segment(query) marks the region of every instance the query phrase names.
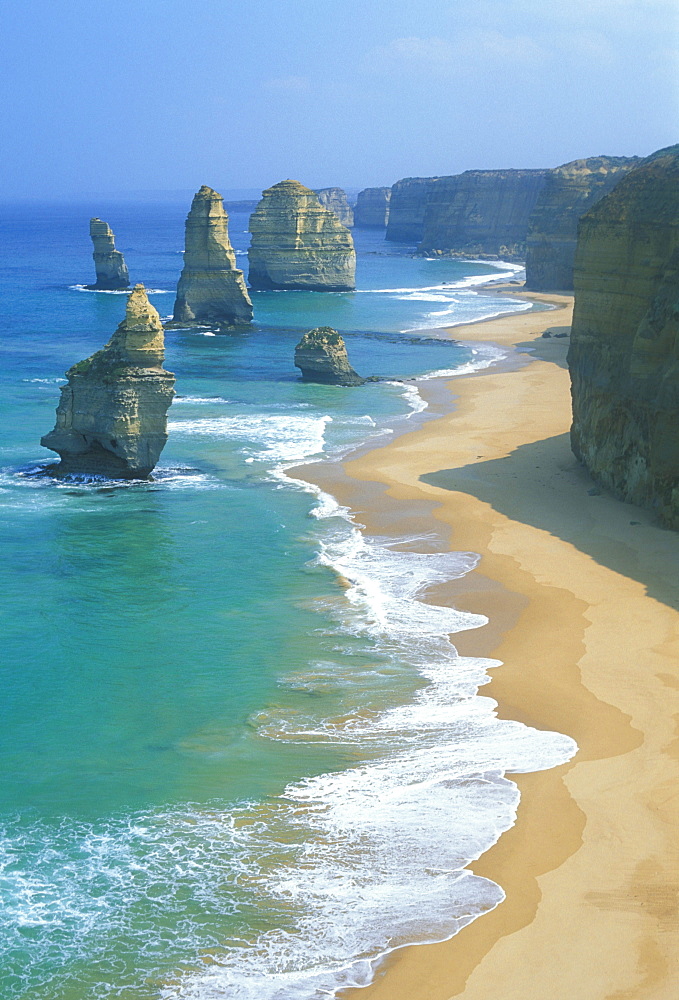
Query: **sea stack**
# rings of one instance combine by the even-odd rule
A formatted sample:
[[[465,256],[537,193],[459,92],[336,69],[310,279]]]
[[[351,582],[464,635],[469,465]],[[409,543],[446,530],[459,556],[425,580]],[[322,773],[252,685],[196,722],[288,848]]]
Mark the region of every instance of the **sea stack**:
[[[354,224],[354,214],[353,210],[349,204],[346,193],[342,188],[336,187],[329,187],[331,188],[317,189],[315,192],[322,206],[328,209],[334,213],[342,225],[351,228]]]
[[[609,194],[596,204],[580,221],[574,271],[575,308],[568,362],[572,380],[573,418],[571,441],[574,453],[584,464],[594,479],[622,500],[656,510],[662,523],[679,531],[679,144],[653,154],[624,176]]]
[[[318,383],[348,386],[362,385],[365,381],[350,366],[345,342],[337,331],[329,327],[318,327],[306,333],[297,345],[295,350],[294,363],[301,371],[304,380]]]
[[[94,248],[93,257],[95,265],[96,277],[95,283],[85,287],[92,290],[120,290],[129,288],[129,273],[122,253],[115,249],[115,240],[114,235],[108,224],[95,217],[90,219],[90,235]]]
[[[640,158],[599,156],[572,161],[549,171],[545,184],[540,193],[529,222],[526,244],[526,289],[538,291],[571,291],[573,287],[573,269],[577,239],[577,228],[580,217],[602,198],[632,169],[640,163]]]
[[[389,219],[391,192],[391,187],[380,187],[376,188],[367,188],[359,192],[354,212],[354,223],[357,228],[386,228]]]
[[[204,184],[194,197],[185,225],[185,241],[184,266],[178,284],[173,319],[174,323],[231,327],[250,323],[253,316],[252,304],[244,280],[243,272],[236,268],[236,258],[228,236],[228,217],[223,205],[222,196]]]
[[[249,252],[249,283],[253,289],[296,289],[320,291],[345,291],[354,289],[356,259],[351,232],[341,224],[333,213],[322,206],[314,192],[295,180],[285,180],[264,191],[262,199],[250,219],[252,242]]]
[[[128,298],[125,318],[104,348],[70,368],[66,375],[69,383],[62,387],[55,428],[41,439],[41,444],[59,454],[61,462],[51,470],[57,475],[91,474],[120,479],[147,479],[156,464],[167,439],[167,412],[174,395],[174,375],[164,369],[164,336],[159,314],[149,301],[143,285],[137,284]]]

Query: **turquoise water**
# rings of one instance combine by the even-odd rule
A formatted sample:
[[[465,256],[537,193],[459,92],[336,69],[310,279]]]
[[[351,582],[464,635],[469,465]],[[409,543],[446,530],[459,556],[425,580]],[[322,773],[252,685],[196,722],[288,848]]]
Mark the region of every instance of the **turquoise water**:
[[[447,635],[483,620],[420,603],[428,584],[473,570],[475,555],[441,552],[433,541],[401,547],[389,539],[365,539],[333,501],[286,479],[282,468],[314,456],[339,454],[370,436],[378,442],[422,408],[415,376],[491,362],[493,354],[434,339],[422,332],[441,322],[459,322],[507,309],[507,302],[474,294],[474,283],[499,270],[483,263],[415,260],[407,247],[385,245],[374,232],[357,233],[359,292],[342,294],[256,293],[253,331],[227,336],[181,330],[167,334],[167,367],[178,375],[168,443],[152,483],[54,482],[35,474],[52,457],[38,443],[52,426],[63,370],[101,346],[124,315],[125,296],[78,289],[93,277],[86,220],[94,213],[110,221],[135,281],[144,280],[161,315],[170,315],[181,259],[183,206],[4,206],[1,235],[7,267],[2,277],[0,534],[2,543],[2,704],[0,708],[0,997],[15,1000],[178,997],[308,998],[369,978],[374,957],[405,941],[442,938],[501,899],[499,888],[468,873],[463,866],[511,823],[518,796],[503,770],[548,766],[573,752],[569,740],[495,720],[488,700],[474,696],[488,663],[458,659]],[[388,381],[348,390],[302,384],[291,361],[300,332],[324,323],[343,331],[355,369]],[[231,239],[244,262],[247,218],[231,218]],[[415,819],[426,806],[431,819],[425,832]]]

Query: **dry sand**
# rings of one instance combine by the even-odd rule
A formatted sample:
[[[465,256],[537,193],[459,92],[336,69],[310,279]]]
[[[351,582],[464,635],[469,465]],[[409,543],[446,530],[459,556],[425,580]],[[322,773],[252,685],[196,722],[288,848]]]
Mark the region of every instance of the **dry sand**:
[[[471,868],[503,886],[507,900],[446,943],[404,948],[384,963],[371,987],[350,993],[353,1000],[574,1000],[672,1000],[679,996],[678,890],[679,830],[678,818],[679,618],[679,535],[655,526],[652,515],[599,493],[569,450],[570,401],[565,338],[540,339],[544,329],[567,331],[573,306],[569,296],[535,296],[560,305],[560,311],[523,313],[448,331],[453,338],[516,345],[514,363],[450,381],[443,415],[339,467],[309,466],[302,472],[356,510],[371,532],[427,530],[434,522],[453,548],[482,554],[479,570],[448,588],[447,597],[458,607],[490,615],[489,626],[453,637],[461,654],[495,656],[504,662],[483,692],[499,701],[499,715],[572,735],[581,748],[572,762],[550,771],[514,776],[523,794],[516,825]],[[440,407],[441,388],[426,382],[433,397]]]

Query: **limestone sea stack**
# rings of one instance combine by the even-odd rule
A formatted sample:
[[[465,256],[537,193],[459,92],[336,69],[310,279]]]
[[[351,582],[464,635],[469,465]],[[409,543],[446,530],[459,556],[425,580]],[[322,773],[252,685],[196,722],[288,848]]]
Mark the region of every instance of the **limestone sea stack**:
[[[295,180],[285,180],[264,191],[262,199],[250,219],[252,242],[249,251],[249,284],[256,289],[297,289],[321,291],[342,291],[354,289],[356,259],[351,232],[341,224],[333,213],[322,206],[314,192]]]
[[[185,225],[185,241],[184,266],[178,284],[173,319],[173,323],[192,324],[206,324],[230,327],[248,324],[252,320],[253,310],[242,271],[236,268],[236,257],[228,236],[228,217],[224,209],[222,196],[204,184],[194,197]]]
[[[640,163],[640,158],[600,156],[572,161],[549,171],[545,184],[540,193],[529,222],[526,244],[526,289],[540,291],[573,290],[573,268],[577,238],[577,228],[580,217],[609,192],[632,169]]]
[[[122,253],[115,249],[115,240],[114,235],[108,224],[95,217],[90,219],[90,235],[94,248],[93,257],[95,265],[96,277],[95,283],[85,287],[94,290],[119,290],[128,288],[130,283],[128,270]]]
[[[143,285],[137,284],[128,298],[125,318],[104,348],[70,368],[66,375],[69,383],[62,387],[55,428],[41,439],[42,445],[58,453],[62,461],[53,470],[57,475],[74,474],[94,474],[120,479],[147,478],[155,466],[167,439],[167,412],[174,395],[174,375],[163,368],[164,354],[163,327],[157,311],[150,303]]]
[[[294,364],[301,370],[304,380],[318,383],[348,386],[362,385],[365,381],[350,366],[345,342],[337,331],[329,327],[318,327],[306,333],[297,345],[295,351]]]
[[[321,205],[333,212],[341,223],[346,227],[350,228],[354,226],[354,212],[349,204],[346,193],[342,188],[336,187],[329,187],[331,188],[318,189],[314,191],[317,196]]]
[[[426,204],[438,178],[402,178],[392,186],[386,235],[385,240],[415,243],[422,241]]]
[[[657,510],[661,522],[679,531],[679,144],[653,154],[624,176],[609,194],[597,203],[580,221],[574,271],[575,307],[569,358],[573,403],[572,448],[596,481],[625,501]]]
[[[386,228],[389,218],[391,191],[391,187],[380,187],[376,188],[367,188],[359,192],[354,212],[354,223],[357,228]]]

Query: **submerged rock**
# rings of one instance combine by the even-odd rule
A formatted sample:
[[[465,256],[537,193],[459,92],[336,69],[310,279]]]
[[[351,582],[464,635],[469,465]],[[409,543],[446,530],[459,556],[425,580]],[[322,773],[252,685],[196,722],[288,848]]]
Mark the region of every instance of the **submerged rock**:
[[[545,185],[540,193],[529,222],[526,244],[526,289],[540,291],[573,290],[573,269],[577,239],[577,228],[580,217],[602,198],[634,167],[640,163],[640,158],[612,157],[602,156],[576,160],[549,171]]]
[[[337,331],[329,327],[318,327],[306,333],[297,345],[295,350],[294,365],[300,369],[305,380],[319,383],[352,386],[363,384],[366,380],[360,377],[350,366],[345,342]]]
[[[299,289],[321,291],[342,291],[355,289],[356,258],[351,233],[340,223],[332,212],[322,207],[313,191],[294,180],[285,180],[264,191],[262,199],[250,219],[252,242],[249,252],[249,284],[256,289]]]
[[[174,375],[164,369],[164,333],[158,313],[150,303],[143,285],[137,284],[128,298],[125,318],[104,348],[85,360],[75,364],[66,374],[69,383],[62,387],[55,428],[41,439],[41,444],[60,454],[61,462],[52,471],[59,475],[75,473],[103,475],[119,479],[146,478],[154,468],[167,439],[167,411],[174,395]]]
[[[185,225],[184,267],[179,280],[172,322],[186,324],[215,324],[223,326],[245,325],[251,322],[253,314],[252,304],[244,280],[243,271],[236,269],[236,257],[228,236],[228,217],[224,209],[222,196],[204,184],[194,197]]]
[[[433,177],[429,178],[404,178],[392,185],[386,236],[386,240],[418,243],[422,240],[426,206],[434,185],[440,178]]]
[[[386,228],[389,219],[391,192],[391,187],[380,187],[376,188],[367,188],[359,192],[354,212],[354,223],[357,228]]]
[[[94,290],[121,290],[129,287],[129,273],[122,253],[115,249],[115,239],[112,231],[106,222],[95,217],[90,219],[90,235],[94,248],[93,256],[96,274],[96,282],[85,287]]]
[[[580,220],[574,273],[575,309],[568,359],[572,382],[573,418],[571,441],[574,453],[585,465],[595,481],[625,501],[656,509],[662,522],[679,531],[679,144],[655,153],[630,172]]]
[[[318,189],[314,192],[317,196],[321,205],[334,213],[342,225],[351,228],[354,224],[354,214],[353,210],[349,204],[346,193],[342,188],[336,187],[329,187],[331,188]]]

